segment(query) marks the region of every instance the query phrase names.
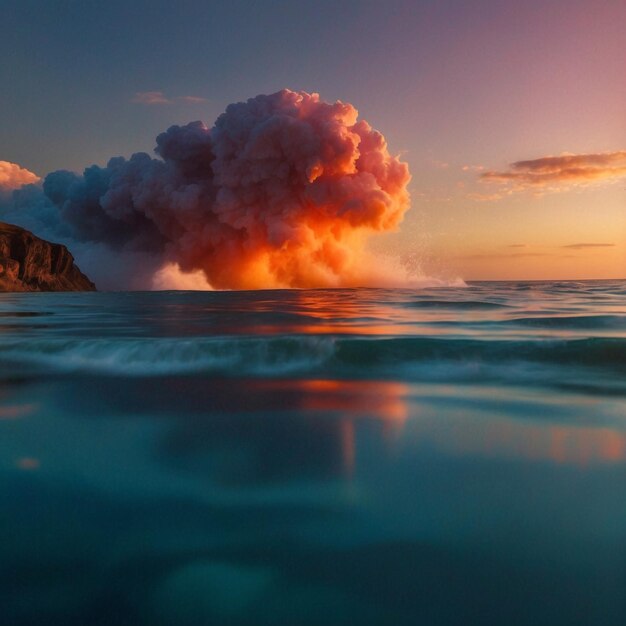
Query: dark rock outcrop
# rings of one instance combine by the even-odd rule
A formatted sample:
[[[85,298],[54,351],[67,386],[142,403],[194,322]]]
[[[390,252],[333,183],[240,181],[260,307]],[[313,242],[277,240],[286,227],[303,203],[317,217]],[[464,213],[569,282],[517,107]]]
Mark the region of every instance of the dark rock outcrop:
[[[44,241],[26,230],[0,221],[0,292],[49,291],[95,291],[96,287],[75,265],[73,257],[65,246]]]

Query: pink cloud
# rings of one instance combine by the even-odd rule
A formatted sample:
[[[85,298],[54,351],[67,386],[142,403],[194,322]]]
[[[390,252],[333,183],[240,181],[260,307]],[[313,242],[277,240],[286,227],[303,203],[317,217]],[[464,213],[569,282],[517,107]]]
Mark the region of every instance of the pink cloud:
[[[40,179],[36,174],[14,163],[6,161],[0,161],[0,190],[9,191],[19,188],[27,184],[37,183]]]
[[[137,92],[131,101],[138,104],[153,105],[169,104],[172,102],[160,91],[149,91],[145,92]]]
[[[178,102],[189,104],[198,104],[206,102],[206,98],[190,95],[171,97],[167,96],[163,91],[147,91],[145,92],[136,92],[131,102],[138,104],[151,105],[166,105]]]
[[[626,150],[602,153],[570,154],[565,153],[559,156],[548,156],[530,160],[519,161],[512,163],[509,169],[504,171],[489,171],[482,173],[479,177],[481,181],[508,185],[509,190],[515,192],[543,188],[553,191],[564,191],[573,186],[578,186],[600,181],[616,180],[626,176]]]
[[[200,104],[208,101],[206,100],[208,99],[201,97],[188,95],[186,96],[181,96],[177,98],[177,100],[190,104]]]
[[[395,230],[409,207],[409,166],[389,152],[384,136],[359,117],[356,108],[345,101],[324,102],[318,94],[285,90],[230,105],[210,129],[200,121],[172,127],[157,137],[157,160],[144,153],[135,153],[130,159],[112,158],[102,176],[68,177],[67,172],[53,172],[46,177],[45,192],[82,241],[97,241],[116,249],[139,250],[151,253],[165,270],[155,277],[180,286],[180,273],[195,275],[193,285],[233,289],[371,285],[389,284],[398,281],[398,270],[378,261],[371,263],[365,247],[367,236]]]

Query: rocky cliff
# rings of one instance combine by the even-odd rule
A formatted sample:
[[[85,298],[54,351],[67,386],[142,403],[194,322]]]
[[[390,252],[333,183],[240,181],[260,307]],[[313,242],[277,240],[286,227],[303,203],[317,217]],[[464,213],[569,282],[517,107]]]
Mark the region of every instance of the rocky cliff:
[[[93,291],[97,288],[75,265],[73,257],[65,246],[44,241],[28,231],[16,226],[0,222],[0,292],[47,291]]]

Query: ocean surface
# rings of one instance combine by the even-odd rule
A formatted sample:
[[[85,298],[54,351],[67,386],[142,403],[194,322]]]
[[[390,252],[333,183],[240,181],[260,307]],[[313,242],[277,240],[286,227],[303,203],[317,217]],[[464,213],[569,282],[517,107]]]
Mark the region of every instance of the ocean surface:
[[[614,626],[626,624],[626,281],[470,283],[466,288],[55,294],[0,294],[0,623],[4,626],[201,626],[208,625]]]

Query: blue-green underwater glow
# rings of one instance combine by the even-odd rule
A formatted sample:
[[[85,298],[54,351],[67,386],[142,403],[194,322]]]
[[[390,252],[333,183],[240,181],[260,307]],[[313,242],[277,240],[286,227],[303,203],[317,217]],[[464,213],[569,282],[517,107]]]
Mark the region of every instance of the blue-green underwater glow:
[[[216,292],[0,294],[0,607],[3,626],[274,625],[619,625],[626,620],[626,280],[573,283],[474,283],[466,288]]]

